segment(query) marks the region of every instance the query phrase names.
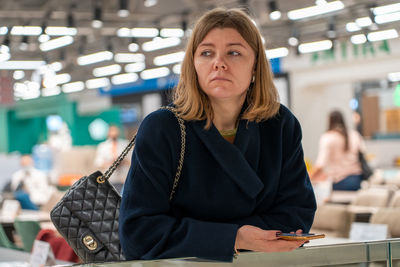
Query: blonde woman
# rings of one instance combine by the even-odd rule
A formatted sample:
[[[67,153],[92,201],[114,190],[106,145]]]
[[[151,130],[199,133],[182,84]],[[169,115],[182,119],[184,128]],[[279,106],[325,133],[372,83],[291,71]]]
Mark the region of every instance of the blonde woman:
[[[247,15],[238,9],[214,9],[202,16],[197,23],[189,40],[173,104],[186,125],[186,150],[182,173],[173,201],[169,202],[169,195],[178,163],[180,148],[180,135],[178,123],[173,114],[166,110],[159,110],[146,117],[139,130],[131,167],[124,189],[120,215],[120,239],[126,259],[148,259],[186,257],[195,257],[232,262],[233,254],[240,249],[265,252],[278,251],[290,251],[302,245],[304,241],[285,241],[278,238],[279,232],[306,232],[310,229],[316,207],[315,199],[303,159],[300,124],[288,109],[279,104],[278,97],[259,32]]]

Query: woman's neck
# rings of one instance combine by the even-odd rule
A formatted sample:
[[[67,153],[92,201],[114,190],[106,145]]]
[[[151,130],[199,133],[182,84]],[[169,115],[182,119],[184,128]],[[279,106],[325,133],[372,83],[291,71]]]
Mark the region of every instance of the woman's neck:
[[[232,102],[228,102],[218,101],[219,102],[212,101],[211,103],[213,110],[214,115],[213,122],[216,128],[220,131],[225,131],[235,129],[237,126],[238,117],[242,108],[242,105],[238,105],[237,101],[233,103]]]

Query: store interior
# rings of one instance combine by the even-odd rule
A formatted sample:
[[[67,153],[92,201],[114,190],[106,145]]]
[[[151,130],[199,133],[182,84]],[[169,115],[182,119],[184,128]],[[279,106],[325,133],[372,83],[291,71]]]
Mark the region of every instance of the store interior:
[[[312,232],[325,233],[326,239],[312,241],[305,246],[327,245],[387,239],[400,237],[400,229],[397,223],[400,217],[400,2],[395,0],[338,0],[334,1],[246,0],[122,0],[118,1],[0,0],[0,222],[0,266],[8,250],[18,251],[15,257],[3,261],[11,264],[18,262],[19,252],[29,255],[41,229],[55,229],[50,220],[50,211],[75,181],[98,170],[105,171],[107,167],[98,163],[97,156],[99,145],[106,140],[111,127],[119,129],[119,138],[129,141],[135,134],[142,120],[153,111],[170,103],[173,91],[179,80],[180,65],[185,53],[185,47],[196,19],[206,11],[218,6],[229,8],[244,8],[253,19],[263,37],[267,55],[282,104],[289,108],[301,123],[304,158],[307,168],[311,172],[317,159],[319,148],[319,139],[328,127],[327,116],[333,110],[339,110],[343,113],[347,127],[358,132],[365,142],[365,157],[373,172],[361,185],[358,191],[332,191],[332,182],[312,182],[318,205]],[[37,198],[31,196],[35,207],[25,206],[16,196],[15,174],[24,170],[24,166],[29,166],[40,172],[45,181]],[[67,248],[69,252],[54,253],[58,262],[69,264],[80,262]],[[363,226],[374,234],[360,233]],[[118,174],[126,178],[127,169]]]

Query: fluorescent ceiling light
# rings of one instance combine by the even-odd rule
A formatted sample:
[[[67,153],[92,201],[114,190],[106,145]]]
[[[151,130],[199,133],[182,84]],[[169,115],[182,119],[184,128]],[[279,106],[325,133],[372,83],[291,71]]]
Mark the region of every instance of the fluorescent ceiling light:
[[[361,30],[361,27],[354,22],[350,22],[346,24],[346,30],[349,32],[353,32]]]
[[[145,52],[152,51],[162,49],[179,45],[181,42],[182,41],[178,38],[174,37],[169,37],[171,38],[156,38],[152,41],[147,42],[143,43],[142,48]]]
[[[155,57],[153,61],[156,66],[161,66],[170,64],[174,63],[178,63],[182,61],[184,57],[185,53],[186,52],[181,51],[179,52],[173,53],[159,56]]]
[[[1,62],[0,65],[0,69],[19,70],[32,70],[36,69],[45,64],[45,62],[43,61],[8,61],[4,62]]]
[[[391,30],[386,30],[374,32],[369,33],[367,36],[368,40],[372,42],[375,41],[385,40],[389,39],[393,39],[399,37],[398,32],[394,29],[389,29]]]
[[[158,0],[144,0],[144,6],[147,7],[151,7],[157,4],[158,2]]]
[[[0,28],[0,35],[4,35],[8,33],[8,28],[4,26],[3,26],[1,27]]]
[[[162,37],[183,37],[184,35],[184,31],[182,29],[178,28],[163,28],[162,30],[161,28],[160,35]]]
[[[351,36],[351,38],[350,38],[352,43],[355,44],[362,44],[366,42],[367,40],[366,36],[364,35],[366,34],[359,34]]]
[[[4,62],[10,59],[11,57],[12,56],[8,53],[0,53],[0,62]]]
[[[300,53],[309,53],[319,51],[327,50],[331,48],[332,48],[332,42],[329,40],[324,40],[322,41],[312,42],[300,44],[298,48]]]
[[[376,15],[380,15],[390,13],[396,12],[400,11],[400,3],[394,3],[396,4],[392,4],[378,7],[372,9],[374,14]]]
[[[87,65],[96,63],[113,59],[113,53],[109,51],[101,51],[103,52],[98,52],[91,54],[83,56],[78,57],[77,62],[80,65]]]
[[[39,97],[40,95],[40,84],[36,82],[28,81],[27,81],[23,83],[14,83],[14,95],[22,99],[34,99]]]
[[[72,35],[72,36],[77,34],[77,29],[73,27],[58,27],[50,26],[46,28],[45,32],[47,35],[54,36]]]
[[[289,51],[286,47],[280,47],[282,48],[270,49],[265,51],[268,59],[284,57],[288,55]]]
[[[47,88],[51,88],[56,86],[60,84],[68,83],[71,79],[71,75],[67,73],[62,73],[64,74],[52,75],[51,75],[48,77],[45,76],[45,78],[43,81],[43,85]]]
[[[20,70],[16,70],[15,72],[14,70],[13,76],[14,80],[19,80],[24,78],[25,76],[25,72]]]
[[[100,77],[104,76],[113,75],[118,73],[121,72],[121,66],[117,64],[113,64],[107,66],[95,68],[93,71],[93,75],[96,77]]]
[[[168,76],[170,72],[170,70],[166,67],[158,67],[160,68],[149,69],[145,70],[140,73],[141,78],[145,80],[150,79],[158,78]]]
[[[50,88],[42,88],[41,93],[42,96],[45,97],[51,96],[58,95],[61,93],[61,87],[57,86]]]
[[[125,67],[125,71],[128,72],[139,72],[145,69],[145,67],[146,67],[144,62],[139,62],[135,63],[127,64]]]
[[[48,63],[48,67],[55,72],[56,72],[60,71],[63,67],[63,64],[60,62],[54,62],[49,64]]]
[[[14,35],[22,35],[33,36],[37,36],[41,34],[42,32],[42,28],[38,26],[14,26],[13,28],[12,26],[11,34]]]
[[[390,73],[388,74],[388,78],[391,82],[395,82],[400,81],[400,72],[392,72],[394,73]]]
[[[119,63],[123,63],[138,62],[143,62],[145,59],[145,55],[143,54],[137,53],[139,54],[129,53],[118,53],[114,56],[114,60]]]
[[[84,83],[81,81],[75,81],[77,82],[68,83],[63,85],[62,87],[62,91],[65,93],[70,93],[75,92],[82,91],[85,87]]]
[[[367,27],[371,25],[372,23],[371,19],[368,17],[363,17],[361,18],[357,18],[355,21],[356,24],[360,27]]]
[[[47,51],[55,49],[69,45],[73,43],[74,42],[74,38],[70,36],[64,36],[62,37],[56,38],[46,42],[40,44],[40,49],[43,51]]]
[[[140,37],[149,38],[158,36],[159,32],[158,29],[154,28],[135,28],[131,29],[131,36],[134,37]]]
[[[10,49],[9,48],[8,46],[4,45],[0,45],[0,53],[3,54],[9,54]]]
[[[181,72],[181,64],[177,64],[173,66],[172,71],[176,74],[180,74]]]
[[[120,37],[131,37],[131,30],[129,28],[125,27],[118,29],[117,32],[117,36]]]
[[[112,83],[116,85],[122,84],[135,82],[138,78],[139,76],[135,73],[126,73],[122,74],[116,75],[111,78]]]
[[[344,4],[340,1],[334,1],[329,3],[318,5],[312,6],[300,9],[289,11],[287,14],[289,19],[293,20],[297,20],[305,18],[328,13],[340,10],[344,8]]]
[[[132,52],[137,52],[139,49],[139,45],[135,43],[131,43],[130,45],[129,43],[128,50]]]
[[[86,87],[89,89],[95,89],[109,86],[110,82],[108,78],[98,78],[96,79],[91,79],[86,81]]]
[[[381,24],[387,23],[400,20],[400,12],[396,12],[392,13],[380,15],[377,15],[375,18],[376,23]]]

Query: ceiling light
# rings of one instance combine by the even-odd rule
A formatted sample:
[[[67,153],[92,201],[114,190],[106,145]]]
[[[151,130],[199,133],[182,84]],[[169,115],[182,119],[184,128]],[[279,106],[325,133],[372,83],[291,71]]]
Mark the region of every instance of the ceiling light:
[[[363,17],[361,18],[357,18],[355,21],[356,24],[360,27],[367,27],[371,25],[372,23],[372,19],[371,21],[370,17]]]
[[[42,32],[42,31],[41,27],[37,26],[14,26],[13,28],[12,26],[11,34],[14,35],[22,35],[33,36],[37,36],[41,34]]]
[[[98,52],[91,54],[78,57],[77,62],[80,65],[87,65],[96,63],[113,59],[113,53],[109,51],[101,51],[103,52]]]
[[[396,4],[391,4],[383,6],[377,7],[376,7],[372,9],[374,14],[376,15],[380,15],[390,13],[396,12],[400,11],[400,3],[394,3]]]
[[[365,35],[366,34],[359,34],[355,35],[352,35],[350,39],[353,44],[362,44],[366,42],[367,40],[367,39]]]
[[[269,16],[271,20],[279,20],[281,17],[281,13],[278,9],[277,6],[277,2],[275,1],[269,1],[268,3],[269,9],[270,11]]]
[[[0,28],[0,35],[4,35],[8,33],[8,28],[4,26],[3,26],[1,27]]]
[[[0,53],[0,62],[4,62],[10,59],[11,57],[12,56],[8,53]]]
[[[141,62],[145,61],[145,56],[144,54],[136,53],[138,54],[130,53],[118,53],[114,56],[114,60],[119,63],[124,63],[137,62]]]
[[[388,76],[389,81],[394,82],[396,82],[400,81],[400,72],[392,72],[394,73],[389,73]]]
[[[185,53],[186,52],[184,52],[182,51],[169,54],[168,54],[155,57],[153,61],[156,66],[161,66],[170,64],[175,63],[181,62],[183,60]]]
[[[144,6],[147,7],[151,7],[157,4],[158,2],[158,0],[144,0]]]
[[[170,37],[172,38],[156,38],[152,41],[147,42],[143,43],[142,47],[143,51],[145,51],[147,52],[162,49],[179,45],[181,43],[181,39],[174,37]]]
[[[293,20],[297,20],[305,18],[328,13],[340,10],[344,8],[344,4],[340,1],[332,1],[334,2],[327,3],[325,4],[312,6],[300,9],[289,11],[287,14],[289,19]]]
[[[136,37],[138,37],[149,38],[158,36],[159,32],[158,29],[154,28],[135,28],[131,29],[131,36]]]
[[[140,73],[140,77],[145,80],[150,79],[158,78],[167,76],[170,74],[170,70],[166,67],[158,67],[160,68],[149,69],[145,70]]]
[[[128,17],[129,15],[128,4],[128,0],[120,0],[119,3],[120,4],[119,7],[118,16],[121,17]]]
[[[163,37],[167,38],[168,37],[183,37],[184,35],[184,30],[179,28],[164,28],[160,30],[160,36]]]
[[[40,43],[42,43],[46,42],[50,40],[50,36],[49,36],[46,34],[41,34],[38,39]]]
[[[54,80],[57,85],[66,83],[70,82],[71,78],[71,75],[68,73],[61,73],[63,74],[58,74],[53,77]]]
[[[100,67],[93,69],[93,75],[96,77],[100,77],[104,76],[113,75],[118,73],[121,72],[121,66],[117,64],[111,64],[113,65],[103,66],[105,67]]]
[[[69,35],[73,36],[77,34],[77,29],[72,27],[58,27],[50,26],[46,28],[45,32],[47,35],[54,36],[60,36]]]
[[[333,39],[337,37],[336,26],[336,20],[334,16],[333,16],[329,18],[328,29],[327,34],[326,32],[326,36],[330,39]]]
[[[135,73],[126,73],[122,74],[116,75],[111,78],[112,83],[116,85],[128,83],[132,83],[138,80],[139,76]]]
[[[377,41],[383,40],[392,39],[399,37],[398,32],[394,29],[389,29],[391,30],[386,30],[374,32],[369,33],[367,36],[368,40],[372,42]]]
[[[125,27],[121,28],[120,27],[117,31],[117,36],[120,37],[131,37],[131,30],[129,28]]]
[[[299,42],[298,38],[297,38],[293,36],[288,39],[288,44],[291,46],[297,46]]]
[[[129,43],[128,50],[132,52],[137,52],[139,49],[139,45],[135,43],[131,43],[130,45]]]
[[[92,24],[92,27],[95,28],[101,28],[103,24],[102,19],[102,9],[96,2],[96,5],[94,9]]]
[[[85,87],[84,83],[81,81],[75,81],[77,82],[68,83],[63,85],[62,87],[62,91],[65,93],[70,93],[75,92],[82,91]]]
[[[288,55],[289,51],[286,47],[281,47],[279,48],[273,49],[269,49],[265,51],[266,53],[267,58],[270,59],[275,58],[279,58],[284,57]]]
[[[16,70],[15,72],[14,70],[13,76],[14,80],[20,80],[24,78],[25,76],[25,72],[21,70]]]
[[[55,49],[69,45],[73,43],[74,42],[74,38],[70,36],[64,36],[62,37],[56,38],[46,42],[40,44],[40,49],[43,51],[47,51]]]
[[[0,69],[23,70],[27,70],[29,69],[33,70],[38,68],[46,63],[45,61],[8,61],[4,62],[0,62]]]
[[[86,81],[86,87],[89,89],[94,89],[106,87],[110,85],[110,82],[108,78],[99,78],[95,79],[91,79]]]
[[[52,71],[56,72],[60,71],[63,67],[63,64],[60,62],[54,62],[52,63],[51,63],[47,65]]]
[[[349,32],[353,32],[361,30],[361,26],[360,28],[355,22],[350,22],[346,24],[346,30]]]
[[[303,43],[299,45],[298,49],[300,53],[309,53],[319,51],[327,50],[332,48],[332,41],[328,40],[323,40],[321,41],[311,42],[307,43]]]
[[[24,35],[22,38],[21,42],[19,46],[19,49],[23,51],[26,51],[28,48],[28,36]]]
[[[45,97],[59,95],[61,92],[61,87],[57,86],[50,88],[42,88],[41,93],[42,96]]]
[[[177,64],[173,66],[172,71],[176,74],[180,74],[181,72],[181,64]]]
[[[400,20],[400,12],[396,12],[392,13],[380,15],[375,16],[375,19],[376,23],[381,24],[387,23]]]
[[[128,72],[139,72],[145,69],[145,67],[146,67],[144,62],[139,62],[135,63],[127,64],[125,67],[125,71]]]
[[[9,54],[10,50],[8,46],[4,45],[0,45],[0,53],[3,54]]]

